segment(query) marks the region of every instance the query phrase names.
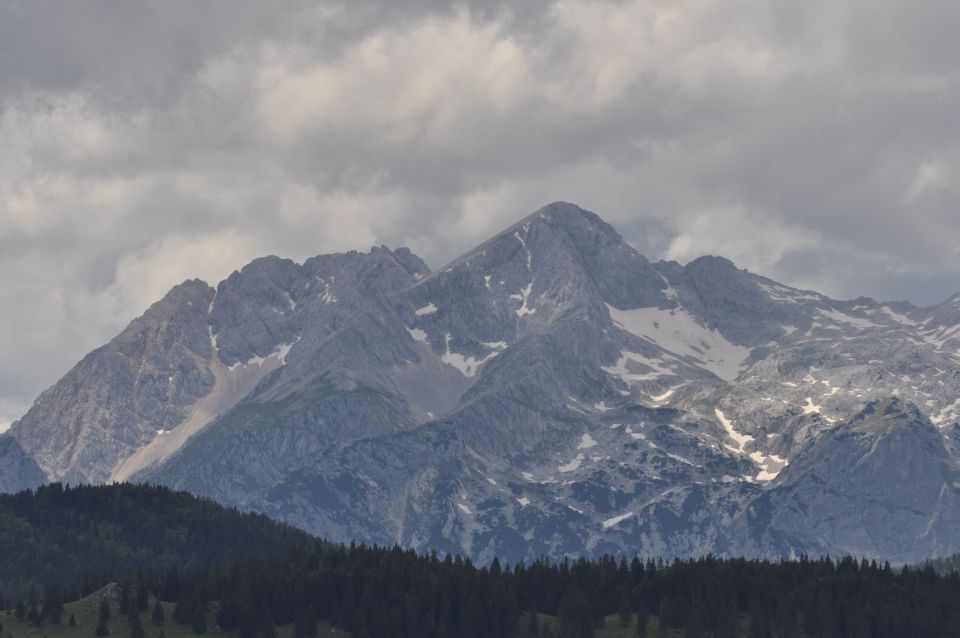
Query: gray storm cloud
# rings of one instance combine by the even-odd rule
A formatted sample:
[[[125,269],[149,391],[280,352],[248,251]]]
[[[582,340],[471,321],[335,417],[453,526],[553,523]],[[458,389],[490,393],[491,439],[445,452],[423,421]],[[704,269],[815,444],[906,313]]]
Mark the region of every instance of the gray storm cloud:
[[[960,108],[960,43],[951,28],[960,22],[960,4],[943,1],[776,2],[756,0],[522,3],[524,9],[491,3],[383,2],[326,3],[33,1],[0,1],[0,287],[0,423],[16,418],[37,393],[177,282],[195,275],[214,282],[258,255],[272,253],[296,258],[377,244],[408,245],[436,267],[548,200],[572,200],[603,215],[647,256],[685,261],[704,253],[722,254],[755,272],[845,298],[864,295],[930,305],[960,290],[960,130],[955,121]]]

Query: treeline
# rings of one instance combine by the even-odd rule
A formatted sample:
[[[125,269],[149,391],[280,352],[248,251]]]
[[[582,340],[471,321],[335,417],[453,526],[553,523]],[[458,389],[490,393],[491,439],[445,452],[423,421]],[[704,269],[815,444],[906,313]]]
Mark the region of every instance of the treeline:
[[[226,564],[248,557],[270,558],[294,548],[312,546],[315,541],[310,535],[260,515],[243,514],[205,499],[159,487],[126,484],[69,487],[53,484],[12,495],[0,494],[0,601],[39,600],[45,588],[56,586],[65,601],[88,595],[108,582],[119,581],[140,569],[154,570],[172,567],[191,570]]]
[[[954,554],[949,556],[939,558],[926,561],[919,566],[922,568],[929,566],[939,573],[947,573],[956,571],[960,571],[960,554]]]
[[[202,634],[209,631],[208,618],[219,628],[246,638],[274,638],[277,625],[293,625],[293,638],[313,638],[321,619],[363,638],[462,638],[530,636],[572,638],[590,637],[606,616],[613,615],[635,635],[684,635],[690,638],[747,636],[751,638],[956,636],[960,621],[960,574],[938,574],[932,567],[893,569],[887,564],[854,560],[806,559],[783,562],[711,558],[659,562],[611,558],[555,562],[540,560],[529,564],[477,566],[459,557],[424,556],[402,549],[307,542],[278,525],[273,552],[250,552],[240,557],[208,554],[191,565],[133,565],[117,582],[138,601],[158,598],[175,604],[172,619]],[[90,488],[139,497],[158,488]],[[34,609],[44,623],[46,602],[39,599],[22,602],[21,609]],[[46,598],[59,605],[59,588],[45,588]],[[544,615],[558,618],[558,623],[545,622]]]

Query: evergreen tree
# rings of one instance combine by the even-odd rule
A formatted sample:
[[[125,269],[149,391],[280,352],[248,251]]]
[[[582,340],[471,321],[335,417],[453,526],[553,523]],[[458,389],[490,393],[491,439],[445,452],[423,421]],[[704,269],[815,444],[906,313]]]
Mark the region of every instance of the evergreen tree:
[[[637,628],[636,635],[640,638],[646,638],[647,634],[647,629],[649,622],[649,613],[645,604],[642,601],[638,608],[637,617]]]
[[[130,607],[131,587],[129,581],[125,581],[122,583],[119,603],[119,610],[120,614],[128,614]]]
[[[60,624],[63,612],[63,605],[59,589],[56,585],[45,588],[42,606],[42,618],[56,624]]]
[[[14,614],[16,619],[21,620],[25,619],[26,611],[26,607],[24,602],[22,599],[18,601]]]
[[[71,628],[76,626],[76,621],[75,614],[71,613],[68,620],[68,624]]]
[[[628,627],[631,619],[631,609],[629,593],[628,592],[626,582],[624,582],[619,589],[618,604],[617,611],[619,618],[622,627]]]
[[[759,606],[753,612],[750,618],[748,638],[770,638],[773,636],[769,610],[763,606]]]
[[[151,616],[151,623],[155,626],[163,626],[165,619],[165,615],[163,607],[159,598],[157,598],[154,605]]]
[[[294,624],[292,638],[316,638],[318,631],[317,622],[316,618],[309,609],[301,609],[297,614]]]
[[[685,638],[704,638],[705,632],[699,611],[695,607],[689,615],[686,625]]]
[[[176,568],[170,568],[164,575],[163,583],[161,589],[160,597],[165,601],[172,602],[179,599],[181,591],[181,587],[179,573]]]
[[[224,631],[231,631],[237,628],[240,617],[240,612],[236,601],[232,594],[224,597],[217,611],[215,620],[218,627]]]
[[[131,605],[128,613],[128,617],[130,629],[130,633],[129,634],[130,638],[144,638],[144,631],[139,613],[135,606]]]
[[[205,609],[201,604],[195,607],[191,621],[191,628],[194,633],[199,634],[205,633],[207,629],[207,621]]]
[[[142,577],[137,579],[137,584],[135,588],[135,602],[136,608],[143,613],[149,609],[149,593],[146,585]]]
[[[594,625],[593,613],[582,590],[578,587],[573,587],[562,600],[559,607],[559,638],[592,638]]]
[[[35,627],[40,627],[42,623],[42,619],[40,614],[35,604],[31,603],[29,610],[27,614],[27,620]]]
[[[99,608],[97,625],[95,630],[95,634],[98,638],[102,638],[110,634],[108,625],[111,613],[109,604],[106,598],[101,600]]]
[[[529,613],[528,632],[529,636],[538,636],[540,631],[539,624],[539,617],[535,603],[530,609]]]

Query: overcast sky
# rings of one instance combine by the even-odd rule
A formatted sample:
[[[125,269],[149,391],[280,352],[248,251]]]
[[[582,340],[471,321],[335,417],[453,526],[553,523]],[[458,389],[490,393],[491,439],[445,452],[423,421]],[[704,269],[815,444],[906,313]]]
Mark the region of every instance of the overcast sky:
[[[428,0],[329,2],[0,0],[0,429],[87,352],[106,341],[174,284],[196,276],[213,283],[257,256],[270,253],[294,258],[379,244],[408,245],[434,268],[545,203],[563,199],[597,212],[647,256],[685,261],[702,254],[723,254],[749,270],[839,297],[870,296],[932,305],[960,289],[960,10],[957,0],[710,0],[517,2],[523,9],[486,1],[452,5]]]

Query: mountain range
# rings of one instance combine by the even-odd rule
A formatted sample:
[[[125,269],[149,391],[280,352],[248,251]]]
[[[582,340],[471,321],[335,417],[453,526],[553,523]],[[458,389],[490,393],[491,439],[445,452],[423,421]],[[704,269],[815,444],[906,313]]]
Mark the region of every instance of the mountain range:
[[[195,279],[177,286],[109,343],[87,355],[0,437],[0,490],[14,491],[53,481],[92,483],[123,481],[159,483],[277,518],[327,538],[461,553],[478,561],[618,553],[654,556],[847,554],[909,563],[960,550],[960,294],[929,309],[862,298],[844,301],[787,286],[738,268],[723,257],[702,257],[687,264],[648,261],[598,216],[569,203],[551,203],[436,272],[406,248],[317,256],[300,264],[276,257],[257,259],[216,286]]]

